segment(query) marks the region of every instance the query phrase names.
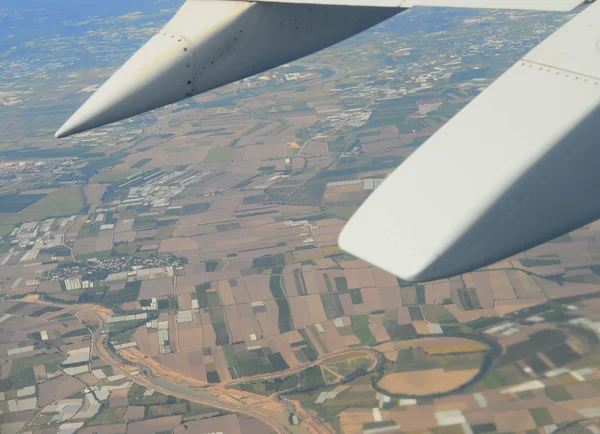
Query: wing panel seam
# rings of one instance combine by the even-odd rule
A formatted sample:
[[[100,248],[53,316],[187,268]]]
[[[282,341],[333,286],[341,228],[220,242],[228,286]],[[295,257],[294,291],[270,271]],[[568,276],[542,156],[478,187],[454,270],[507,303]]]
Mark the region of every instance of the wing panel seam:
[[[595,80],[595,85],[600,84],[600,77],[593,76],[588,74],[584,74],[574,71],[558,67],[543,63],[530,60],[524,58],[518,62],[523,65],[526,63],[533,65],[540,66],[540,67],[562,72],[566,74],[570,74],[578,77],[582,77],[588,79]]]

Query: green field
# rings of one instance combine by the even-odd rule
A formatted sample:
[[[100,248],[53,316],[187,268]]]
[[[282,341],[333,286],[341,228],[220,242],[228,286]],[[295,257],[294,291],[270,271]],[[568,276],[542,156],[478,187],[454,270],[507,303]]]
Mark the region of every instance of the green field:
[[[65,359],[65,356],[59,353],[53,353],[51,354],[42,354],[35,356],[29,357],[25,357],[18,359],[18,363],[13,363],[11,367],[10,374],[11,377],[14,377],[18,375],[19,371],[41,365],[49,364],[54,363],[58,363]]]
[[[81,328],[79,329],[73,330],[62,335],[61,338],[68,338],[84,336],[89,334],[89,330],[86,328]]]
[[[341,276],[343,277],[335,277],[334,280],[336,287],[339,292],[347,292],[349,288],[348,287],[347,281],[346,277]]]
[[[294,325],[288,300],[284,298],[280,299],[275,300],[277,304],[279,312],[278,315],[278,327],[281,333],[285,333],[290,331],[294,329]]]
[[[59,257],[66,257],[71,256],[71,251],[68,247],[62,246],[59,246],[55,247],[46,249],[42,249],[40,253]]]
[[[168,416],[178,414],[183,414],[187,412],[187,406],[186,402],[178,402],[180,403],[157,405],[149,406],[145,406],[145,413],[144,417],[147,419]]]
[[[340,357],[335,357],[329,360],[326,360],[321,366],[327,369],[330,369],[339,374],[344,376],[348,376],[358,371],[362,371],[366,372],[371,365],[371,360],[367,357],[350,357],[345,355]]]
[[[135,171],[125,170],[120,170],[118,171],[104,171],[95,176],[93,180],[95,183],[102,184],[110,184],[122,181],[135,173]]]
[[[18,302],[3,311],[6,314],[11,314],[15,313],[24,308],[28,306],[28,303],[24,302]]]
[[[106,425],[120,423],[125,422],[124,417],[128,407],[114,407],[112,408],[106,408],[101,411],[89,424],[90,426],[101,425]]]
[[[342,317],[344,314],[343,307],[339,298],[339,294],[329,293],[321,293],[320,296],[324,309],[327,319],[330,320]]]
[[[486,424],[475,425],[471,426],[473,433],[474,434],[483,434],[492,433],[497,431],[497,426],[493,423],[490,423]]]
[[[59,321],[68,318],[73,317],[73,314],[67,312],[51,318],[54,321]]]
[[[137,300],[141,286],[142,281],[134,281],[132,282],[128,282],[123,289],[116,291],[112,291],[107,294],[102,303],[109,306],[117,307],[124,303],[128,302],[132,302]]]
[[[15,370],[11,369],[11,377],[6,379],[0,380],[0,392],[5,392],[11,390],[22,389],[20,388],[31,386],[36,384],[36,381],[34,372],[33,367],[29,367],[21,368],[20,366]]]
[[[329,275],[325,273],[323,276],[328,292],[334,292],[330,277],[329,276]]]
[[[140,168],[142,167],[151,161],[152,161],[152,158],[143,158],[131,166],[132,169]]]
[[[221,414],[225,414],[229,413],[224,410],[217,409],[213,407],[204,406],[204,405],[193,402],[187,401],[187,410],[183,417],[188,417],[200,415],[205,414],[218,412]]]
[[[435,364],[431,357],[427,355],[424,349],[420,348],[413,349],[403,349],[398,351],[396,362],[395,361],[393,372],[409,372],[432,369],[435,369]]]
[[[433,323],[442,324],[453,324],[458,323],[456,319],[445,307],[438,305],[422,305],[421,308],[424,316],[426,320]]]
[[[283,254],[276,254],[263,256],[257,258],[253,258],[253,268],[272,268],[283,267],[287,264],[285,258]]]
[[[209,151],[204,161],[205,163],[218,162],[233,161],[235,157],[235,148],[214,148]]]
[[[4,224],[0,223],[0,236],[4,236],[10,234],[14,228],[16,226],[13,224],[9,224],[11,223]]]
[[[446,371],[452,371],[470,369],[480,369],[483,363],[483,353],[470,353],[456,354],[434,355],[427,354],[423,348],[415,348],[413,349],[402,349],[398,351],[398,355],[393,370],[395,372],[410,372],[431,369],[443,369]]]
[[[160,393],[155,393],[149,396],[143,396],[147,389],[146,387],[134,383],[131,387],[128,392],[128,398],[130,405],[141,405],[160,404],[164,404],[167,400],[167,396]]]
[[[215,272],[219,264],[219,260],[214,260],[216,261],[205,261],[205,268],[206,272]]]
[[[28,316],[33,317],[39,317],[47,313],[61,311],[62,309],[61,307],[51,306],[47,306],[35,311]]]
[[[350,293],[352,304],[363,304],[364,302],[361,291],[359,288],[354,289],[350,290]]]
[[[129,390],[127,395],[130,405],[140,405],[145,407],[146,417],[158,417],[162,415],[175,414],[183,414],[185,418],[198,415],[218,412],[222,414],[228,414],[225,411],[180,399],[172,396],[168,396],[158,392],[156,392],[149,396],[143,396],[147,388],[134,383]],[[114,415],[107,415],[113,417]]]
[[[369,315],[365,314],[360,315],[355,315],[351,316],[352,328],[362,345],[374,345],[376,342],[376,340],[372,333],[370,329],[369,322]]]
[[[303,362],[310,361],[315,361],[318,357],[318,353],[316,348],[313,342],[310,338],[306,330],[307,329],[299,329],[298,331],[302,337],[303,340],[297,343],[294,343],[292,347],[305,345],[304,347],[296,351],[295,353],[298,359]]]
[[[289,365],[285,361],[280,353],[273,353],[270,348],[252,350],[248,350],[244,345],[224,345],[223,352],[230,372],[234,378],[258,375],[281,371],[289,369]]]
[[[21,211],[32,205],[46,196],[46,194],[10,194],[6,195],[0,195],[0,210],[2,210],[2,213],[16,213]]]
[[[519,261],[521,265],[528,268],[532,267],[545,266],[560,265],[561,261],[559,260],[545,259],[524,259]]]
[[[201,308],[205,308],[210,307],[207,291],[211,289],[211,284],[209,283],[204,283],[195,286],[196,294],[196,298],[198,301],[200,309]]]
[[[305,377],[307,386],[309,388],[317,388],[325,386],[325,380],[324,380],[320,366],[314,366],[309,368],[302,372]]]
[[[535,373],[539,375],[543,375],[546,371],[550,370],[550,367],[537,355],[535,355],[525,360],[524,359],[525,364],[531,368]]]
[[[559,386],[554,386],[545,388],[546,395],[553,401],[567,401],[573,399],[571,395],[568,391],[565,386],[561,385],[557,385]]]
[[[133,338],[133,336],[137,330],[136,328],[132,328],[132,329],[127,330],[112,336],[112,342],[116,342],[117,344],[121,344],[131,342]]]
[[[210,292],[206,294],[206,296],[209,307],[216,307],[221,305],[220,297],[219,296],[218,292]]]
[[[480,392],[492,389],[514,385],[527,381],[529,377],[525,375],[517,365],[511,365],[493,369],[484,376],[482,381],[473,386],[474,387],[468,391],[472,392]]]
[[[153,229],[155,228],[157,223],[157,219],[155,217],[151,216],[143,216],[139,217],[136,217],[133,223],[133,230],[149,229]]]
[[[544,354],[556,367],[560,367],[579,360],[581,356],[571,348],[568,344],[564,343],[553,348],[545,352]]]
[[[126,244],[119,244],[114,248],[115,252],[121,255],[125,255],[128,256],[134,254],[138,250],[138,246],[134,244],[130,244],[124,243]]]
[[[345,391],[341,393],[333,400],[329,400],[322,404],[315,404],[315,401],[321,391],[326,392],[333,389],[328,387],[318,390],[290,395],[290,399],[301,402],[304,407],[316,412],[325,420],[333,426],[337,427],[336,432],[341,432],[339,425],[339,421],[338,414],[350,408],[368,408],[372,407],[372,402],[375,401],[376,391],[364,392],[351,392]],[[362,376],[350,383],[356,385],[365,384],[364,379],[368,380],[368,377]]]
[[[339,206],[337,207],[332,207],[327,209],[327,214],[328,214],[334,217],[337,217],[344,220],[349,220],[359,207],[355,206]]]
[[[520,360],[529,358],[540,352],[544,352],[556,347],[565,342],[568,336],[563,332],[559,330],[543,330],[530,335],[528,340],[508,346],[505,352],[498,360],[498,365],[505,365],[514,363]]]
[[[65,292],[57,293],[53,293],[51,296],[47,297],[51,300],[57,300],[67,302],[77,302],[79,298],[84,292],[83,290],[75,290],[66,292],[63,288]]]
[[[220,346],[229,344],[230,339],[226,324],[223,322],[213,322],[212,324],[216,337],[216,341],[215,345]]]
[[[233,388],[257,394],[264,396],[268,396],[274,393],[283,391],[292,390],[298,387],[298,375],[295,374],[284,377],[278,377],[274,379],[257,381],[239,384]]]
[[[104,158],[94,159],[88,160],[85,166],[80,170],[84,173],[91,174],[96,173],[105,169],[114,167],[124,161],[116,157],[117,154],[113,154],[116,156],[112,156]]]
[[[193,204],[185,205],[180,209],[179,214],[180,215],[182,216],[196,214],[201,213],[207,211],[210,207],[212,203],[210,202],[205,202],[201,203],[197,203]]]
[[[83,210],[84,204],[84,198],[80,187],[64,187],[51,193],[19,213],[2,220],[2,225],[11,225],[18,224],[23,222],[41,220],[53,217],[71,216],[77,214]]]
[[[279,275],[271,275],[269,283],[269,288],[274,299],[281,299],[285,298],[285,297],[281,284],[282,277]]]
[[[540,427],[550,425],[554,423],[552,418],[549,412],[548,408],[542,407],[541,408],[531,409],[529,411],[537,426]]]
[[[290,391],[299,388],[319,389],[325,386],[325,381],[335,382],[339,382],[339,378],[331,373],[335,372],[343,376],[348,376],[354,374],[358,371],[363,373],[370,366],[371,362],[368,358],[349,355],[335,357],[325,361],[323,365],[309,368],[302,371],[298,374],[287,375],[266,380],[260,380],[238,384],[232,388],[267,396],[277,392]]]
[[[108,286],[104,287],[96,287],[85,289],[82,295],[77,299],[78,303],[99,303],[104,299],[105,295],[108,290]]]

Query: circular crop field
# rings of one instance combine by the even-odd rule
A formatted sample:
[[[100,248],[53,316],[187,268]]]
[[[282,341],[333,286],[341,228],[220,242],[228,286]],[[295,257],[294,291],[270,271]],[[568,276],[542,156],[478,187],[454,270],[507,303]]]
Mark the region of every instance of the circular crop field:
[[[461,337],[425,337],[425,338],[385,343],[375,348],[383,353],[386,359],[383,374],[377,383],[378,387],[393,395],[421,397],[443,394],[451,392],[472,381],[483,369],[485,355],[491,349],[485,343]]]

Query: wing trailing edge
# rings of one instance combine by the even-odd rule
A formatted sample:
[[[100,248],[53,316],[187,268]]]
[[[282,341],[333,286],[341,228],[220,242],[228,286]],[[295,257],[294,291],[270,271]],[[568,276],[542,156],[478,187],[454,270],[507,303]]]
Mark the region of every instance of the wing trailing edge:
[[[489,9],[529,10],[552,11],[560,11],[564,12],[569,11],[583,4],[586,0],[253,0],[258,2],[269,3],[317,4],[322,5],[355,6],[384,7],[398,7],[407,8],[419,6],[434,7],[480,8]]]
[[[428,281],[448,277],[489,265],[559,236],[600,218],[600,171],[597,164],[600,159],[600,71],[600,2],[589,7],[518,62],[435,134],[382,183],[348,222],[340,237],[340,245],[344,250],[408,281]]]

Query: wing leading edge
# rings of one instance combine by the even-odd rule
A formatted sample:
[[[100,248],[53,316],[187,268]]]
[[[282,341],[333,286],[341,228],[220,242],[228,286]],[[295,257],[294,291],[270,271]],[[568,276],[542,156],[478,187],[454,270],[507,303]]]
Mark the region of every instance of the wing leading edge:
[[[600,218],[600,171],[597,166],[600,159],[600,50],[600,2],[592,5],[528,54],[429,139],[376,190],[350,220],[340,236],[340,246],[345,250],[408,281],[428,281],[463,273],[498,261],[554,238]]]
[[[438,7],[474,8],[497,9],[526,10],[561,11],[569,11],[584,3],[586,0],[253,0],[257,2],[270,3],[316,4],[321,5],[356,6],[383,7],[398,7],[407,8],[419,6]]]
[[[67,121],[55,134],[60,138],[105,125],[197,95],[311,54],[363,31],[406,9],[399,8],[332,6],[308,4],[260,3],[235,0],[188,0],[158,34],[151,39],[137,52],[96,92]]]

